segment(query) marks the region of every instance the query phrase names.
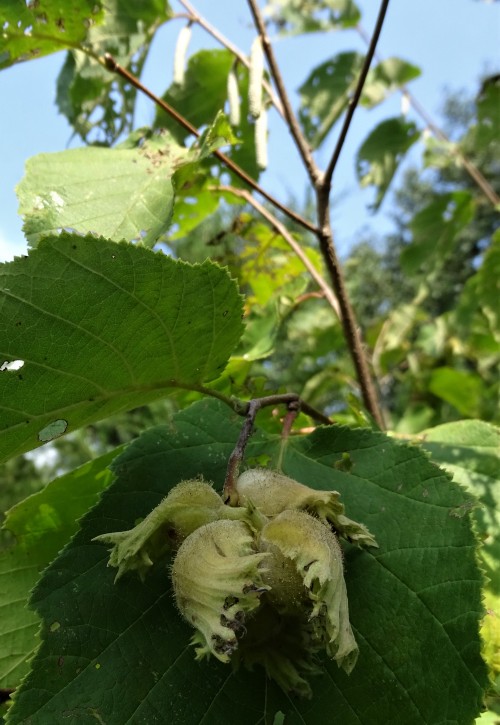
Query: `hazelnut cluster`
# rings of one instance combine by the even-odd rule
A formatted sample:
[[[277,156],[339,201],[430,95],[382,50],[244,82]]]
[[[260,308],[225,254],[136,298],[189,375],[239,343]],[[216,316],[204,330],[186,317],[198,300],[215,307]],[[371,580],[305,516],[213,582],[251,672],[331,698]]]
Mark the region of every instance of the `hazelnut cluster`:
[[[174,546],[176,550],[170,572],[176,602],[181,615],[196,629],[192,639],[198,659],[212,655],[222,662],[251,667],[260,664],[285,691],[310,698],[311,690],[307,677],[319,670],[317,656],[322,650],[349,674],[356,664],[358,649],[350,624],[342,554],[338,536],[361,546],[377,547],[377,543],[365,526],[348,519],[336,491],[316,491],[280,473],[264,469],[249,469],[236,482],[239,506],[227,506],[209,483],[199,479],[180,482],[145,519],[132,530],[101,535],[95,540],[113,546],[108,564],[118,569],[116,580],[128,571],[135,571],[143,579],[149,569]]]

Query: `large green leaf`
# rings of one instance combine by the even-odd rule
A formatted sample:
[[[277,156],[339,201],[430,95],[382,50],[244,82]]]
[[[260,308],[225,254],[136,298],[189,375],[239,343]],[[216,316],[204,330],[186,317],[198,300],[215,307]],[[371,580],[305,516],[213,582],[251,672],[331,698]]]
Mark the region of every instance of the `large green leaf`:
[[[17,688],[29,668],[27,660],[33,653],[39,642],[38,637],[39,617],[25,606],[30,592],[40,577],[40,573],[52,560],[69,540],[78,528],[78,521],[97,500],[99,495],[113,478],[111,471],[107,468],[115,456],[122,451],[121,447],[96,459],[48,484],[43,490],[29,497],[11,509],[4,523],[4,528],[16,536],[16,544],[0,553],[0,610],[2,614],[2,628],[0,632],[0,688]]]
[[[29,159],[26,166],[26,174],[16,190],[20,201],[19,212],[25,219],[23,229],[31,245],[35,246],[43,235],[56,232],[62,228],[70,228],[82,233],[93,232],[114,240],[140,241],[147,246],[153,246],[159,237],[169,226],[174,200],[172,177],[176,169],[190,158],[188,150],[180,146],[167,134],[145,139],[147,135],[136,132],[128,143],[116,149],[92,147],[72,149],[61,152],[37,155]]]
[[[0,461],[35,447],[50,439],[121,410],[129,409],[164,396],[174,387],[191,387],[219,377],[242,332],[242,302],[235,284],[224,270],[209,261],[195,266],[128,244],[116,244],[107,240],[64,233],[57,237],[46,237],[28,256],[0,266],[0,354],[5,361],[25,361],[21,369],[2,365],[0,376],[0,406],[2,413],[0,428]]]
[[[313,69],[307,79],[299,89],[301,104],[299,114],[299,118],[305,133],[313,148],[317,148],[327,135],[347,106],[350,96],[356,85],[359,73],[363,64],[364,56],[354,52],[343,52]]]
[[[102,19],[101,7],[103,3],[98,0],[81,0],[77,3],[69,3],[63,4],[57,0],[38,0],[34,2],[23,2],[19,0],[2,0],[0,7],[0,69],[8,67],[15,63],[40,57],[70,47],[78,47],[86,38],[90,28]]]
[[[389,119],[382,122],[373,130],[365,140],[358,151],[356,159],[356,169],[359,180],[362,186],[372,185],[376,187],[376,198],[372,208],[376,210],[381,204],[392,179],[402,159],[411,146],[418,140],[420,134],[415,124],[398,117]]]
[[[323,675],[312,680],[314,695],[312,701],[286,697],[261,671],[233,673],[230,667],[217,662],[196,662],[189,642],[191,630],[180,618],[173,601],[166,564],[158,566],[143,584],[132,575],[113,585],[114,572],[107,567],[108,550],[90,540],[103,532],[128,528],[149,512],[179,480],[201,474],[221,487],[228,457],[238,437],[241,421],[218,401],[201,401],[176,416],[173,425],[148,430],[112,466],[118,480],[106,490],[99,505],[87,515],[78,534],[45,573],[34,594],[32,602],[43,619],[43,644],[9,714],[9,722],[58,723],[66,712],[74,712],[85,721],[95,717],[110,725],[174,722],[178,725],[232,722],[248,725],[272,721],[280,711],[289,725],[323,725],[333,717],[343,725],[429,725],[472,722],[480,708],[485,669],[479,654],[480,576],[475,563],[475,540],[469,521],[471,498],[416,447],[402,445],[368,429],[318,428],[312,435],[292,437],[284,450],[283,469],[290,476],[319,489],[336,489],[341,493],[348,515],[365,523],[377,538],[381,549],[365,551],[345,545],[345,567],[351,620],[360,649],[359,662],[349,677],[330,662],[322,662]],[[257,432],[248,444],[247,460],[267,455],[275,466],[281,449],[280,437]],[[346,459],[350,461],[350,471],[341,470]]]
[[[134,106],[137,92],[134,87],[106,69],[89,56],[70,50],[58,78],[56,99],[58,107],[83,140],[89,141],[89,133],[96,131],[90,140],[111,143],[132,126]],[[122,65],[135,75],[139,76],[147,56],[153,36],[159,26],[168,19],[170,12],[169,4],[163,0],[106,0],[103,24],[90,28],[85,44],[99,57],[109,52]]]
[[[421,432],[424,448],[429,451],[433,459],[454,475],[454,479],[464,486],[479,499],[481,506],[476,506],[473,511],[478,531],[482,541],[481,553],[489,581],[489,586],[496,594],[500,594],[500,429],[483,421],[471,420],[444,424]]]

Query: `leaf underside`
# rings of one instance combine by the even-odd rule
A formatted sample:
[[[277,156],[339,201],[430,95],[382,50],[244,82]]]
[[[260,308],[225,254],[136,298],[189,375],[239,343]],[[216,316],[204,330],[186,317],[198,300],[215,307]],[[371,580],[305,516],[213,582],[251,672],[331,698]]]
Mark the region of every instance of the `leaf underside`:
[[[85,234],[91,232],[113,240],[141,241],[145,246],[151,247],[169,226],[174,200],[172,176],[188,155],[188,151],[166,136],[144,141],[139,135],[135,147],[109,148],[87,147],[34,156],[26,163],[26,174],[16,189],[20,201],[19,213],[24,216],[23,229],[31,246],[35,246],[42,237],[66,228]]]

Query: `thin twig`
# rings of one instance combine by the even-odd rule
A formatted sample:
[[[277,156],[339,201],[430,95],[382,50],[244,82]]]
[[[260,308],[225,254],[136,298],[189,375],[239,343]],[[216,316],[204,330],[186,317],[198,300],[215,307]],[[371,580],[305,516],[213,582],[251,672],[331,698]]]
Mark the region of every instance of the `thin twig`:
[[[255,199],[248,191],[230,186],[217,186],[218,191],[225,191],[244,199],[248,203],[262,216],[269,222],[274,229],[278,232],[300,260],[323,292],[325,298],[336,314],[339,319],[341,315],[339,304],[332,289],[318,271],[289,231],[273,214]]]
[[[216,28],[210,24],[188,0],[179,0],[180,3],[187,9],[191,20],[199,25],[223,46],[233,54],[241,64],[248,68],[250,65],[249,59],[245,56],[241,50],[228,39]],[[281,116],[284,117],[284,111],[280,100],[274,91],[270,83],[265,78],[262,84],[268,95],[273,105]]]
[[[389,0],[382,0],[376,24],[363,65],[354,94],[350,102],[338,140],[331,159],[324,174],[323,184],[329,188],[331,184],[331,180],[348,132],[352,119],[361,95],[376,47],[384,21],[387,9],[389,4]]]
[[[225,480],[223,490],[223,500],[226,505],[235,506],[238,502],[238,495],[236,489],[236,480],[238,477],[240,464],[243,458],[247,443],[253,431],[255,418],[260,407],[258,399],[250,401],[247,414],[237,442],[228,460]]]
[[[463,153],[463,152],[455,147],[450,150],[450,153],[458,159],[465,169],[493,206],[497,207],[500,203],[500,198],[491,185],[481,172]],[[400,90],[406,97],[416,113],[425,123],[427,128],[431,131],[434,136],[443,142],[450,143],[450,140],[444,132],[434,121],[430,115],[411,92],[406,85],[402,85]],[[369,44],[369,38],[366,32],[362,26],[358,25],[356,29],[365,42]],[[375,55],[376,60],[380,62],[380,58]]]
[[[183,116],[144,85],[131,73],[117,62],[111,54],[106,52],[101,62],[110,71],[116,73],[125,79],[167,113],[180,125],[191,134],[198,138],[200,134],[196,128]],[[286,206],[265,190],[238,165],[220,151],[216,150],[212,154],[248,185],[286,215],[305,228],[313,232],[317,231],[316,226]]]
[[[317,423],[327,425],[331,425],[333,421],[330,418],[301,399],[299,395],[295,393],[284,393],[264,397],[257,399],[261,408],[286,403],[298,403],[302,411]],[[250,402],[234,397],[230,397],[216,390],[202,385],[192,384],[186,385],[176,382],[174,387],[201,393],[206,396],[213,397],[224,403],[240,416],[246,416],[248,413]]]
[[[283,420],[279,454],[277,462],[277,466],[278,470],[282,469],[284,456],[286,448],[293,424],[295,420],[300,412],[300,404],[298,403],[289,403],[287,407],[287,412]]]
[[[262,40],[263,49],[266,56],[271,74],[283,107],[285,118],[288,124],[289,130],[292,136],[312,182],[315,186],[320,181],[321,173],[316,164],[313,157],[308,143],[302,132],[295,115],[287,93],[281,73],[275,57],[262,15],[255,0],[248,0],[248,4],[253,17],[256,28]]]
[[[308,415],[312,409],[308,405],[303,403],[298,395],[291,393],[284,394],[278,394],[250,400],[245,413],[245,420],[234,448],[229,458],[223,490],[224,503],[231,506],[238,505],[238,496],[236,490],[236,480],[239,473],[239,469],[249,439],[253,431],[255,419],[258,412],[261,408],[282,404],[286,404],[289,410],[297,411],[302,409]],[[332,423],[329,418],[320,414],[326,424]],[[294,420],[290,419],[290,426]]]

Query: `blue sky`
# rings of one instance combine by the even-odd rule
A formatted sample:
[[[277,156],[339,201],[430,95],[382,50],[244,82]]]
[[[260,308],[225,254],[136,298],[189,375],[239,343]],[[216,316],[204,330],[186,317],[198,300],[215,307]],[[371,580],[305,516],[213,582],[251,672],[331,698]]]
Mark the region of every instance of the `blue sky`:
[[[417,3],[406,0],[392,0],[377,51],[382,57],[397,56],[416,64],[422,69],[422,76],[411,84],[411,90],[428,111],[438,120],[445,87],[475,94],[479,77],[486,72],[500,72],[500,4],[478,0],[421,0]],[[64,150],[70,141],[71,129],[54,105],[56,79],[65,55],[60,53],[40,60],[19,64],[0,73],[0,94],[3,112],[0,139],[2,170],[0,177],[0,261],[25,252],[26,246],[22,233],[14,187],[22,178],[25,160],[36,153]],[[381,233],[390,228],[390,194],[377,215],[370,215],[366,209],[373,199],[373,191],[360,191],[354,176],[354,154],[369,132],[381,119],[400,113],[400,96],[394,96],[373,111],[357,110],[334,180],[332,216],[340,253],[344,252],[369,229]],[[275,48],[291,98],[314,66],[344,50],[366,50],[356,31],[349,31],[275,40]],[[261,180],[267,189],[286,202],[290,197],[303,198],[306,179],[286,130],[276,116],[270,119],[269,168]],[[193,0],[193,5],[245,52],[249,51],[253,33],[246,3],[226,0]],[[174,45],[182,21],[175,21],[162,28],[157,35],[143,76],[144,82],[159,94],[171,83]],[[363,25],[370,32],[374,25],[379,3],[372,0],[362,0],[358,2],[363,14]],[[141,98],[137,110],[136,125],[145,125],[153,119],[154,109],[149,100]],[[203,47],[219,47],[199,28],[195,28],[189,53]],[[322,166],[326,164],[337,137],[335,128],[318,159]],[[417,162],[421,147],[415,149],[407,163]],[[171,1],[174,10],[182,11],[178,3]]]

